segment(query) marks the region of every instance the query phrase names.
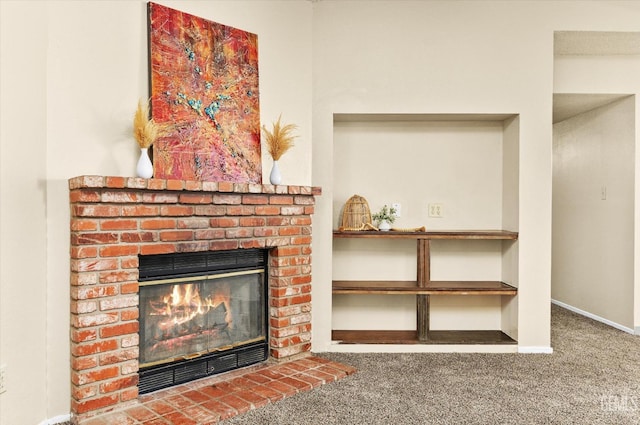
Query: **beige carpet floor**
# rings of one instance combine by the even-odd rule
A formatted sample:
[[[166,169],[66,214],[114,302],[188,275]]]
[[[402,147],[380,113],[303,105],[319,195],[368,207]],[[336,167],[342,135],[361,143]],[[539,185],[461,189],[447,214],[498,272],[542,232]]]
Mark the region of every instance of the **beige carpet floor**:
[[[358,371],[345,379],[281,401],[225,421],[223,425],[297,424],[312,425],[455,424],[640,424],[640,336],[634,336],[552,305],[552,354],[320,354],[326,358],[356,367]]]
[[[640,337],[628,334],[556,306],[552,306],[551,340],[554,354],[353,354],[331,353],[318,355],[358,368],[356,373],[339,381],[294,396],[222,422],[223,425],[319,425],[500,424],[640,424]]]

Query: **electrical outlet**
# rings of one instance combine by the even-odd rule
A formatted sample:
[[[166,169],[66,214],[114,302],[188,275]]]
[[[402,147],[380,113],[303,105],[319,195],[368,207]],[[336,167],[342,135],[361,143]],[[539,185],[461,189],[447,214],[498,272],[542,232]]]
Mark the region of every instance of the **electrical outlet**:
[[[6,377],[6,365],[1,365],[0,368],[0,394],[6,392],[6,383],[5,385]]]
[[[433,203],[428,205],[428,213],[429,217],[434,218],[442,218],[443,216],[443,204],[439,203]]]
[[[397,217],[401,217],[401,204],[399,203],[394,203],[390,206],[395,209],[395,216]]]

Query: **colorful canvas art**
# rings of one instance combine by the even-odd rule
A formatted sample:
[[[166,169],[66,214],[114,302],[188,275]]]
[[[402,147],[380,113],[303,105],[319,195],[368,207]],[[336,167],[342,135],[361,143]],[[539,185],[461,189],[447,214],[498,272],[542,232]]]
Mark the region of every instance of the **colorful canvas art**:
[[[261,160],[258,73],[258,48],[257,35],[149,2],[151,97],[152,118],[166,128],[166,132],[153,145],[154,177],[159,178],[204,181],[222,181],[262,183]]]

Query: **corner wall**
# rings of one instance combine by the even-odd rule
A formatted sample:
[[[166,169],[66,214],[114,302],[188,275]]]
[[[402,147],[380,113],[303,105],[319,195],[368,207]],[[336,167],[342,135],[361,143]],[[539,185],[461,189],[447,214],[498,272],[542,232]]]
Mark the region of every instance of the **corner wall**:
[[[0,0],[1,31],[0,70],[1,81],[0,180],[0,364],[7,364],[7,391],[0,395],[0,424],[38,424],[49,418],[66,418],[70,413],[69,300],[69,235],[68,178],[78,175],[134,176],[138,152],[130,131],[138,99],[148,97],[146,0],[118,1],[88,0]],[[158,1],[164,5],[258,34],[260,73],[261,121],[269,126],[282,113],[282,121],[299,125],[296,146],[279,161],[285,185],[309,185],[311,178],[311,3],[302,1],[229,1]],[[23,317],[24,306],[18,301],[26,289],[30,295],[29,316]],[[271,162],[263,150],[263,176],[268,178]],[[22,327],[14,325],[19,316]],[[19,256],[28,251],[30,258]]]
[[[330,201],[335,198],[332,188],[339,184],[329,166],[335,157],[332,120],[333,113],[411,113],[434,114],[495,113],[520,115],[519,182],[519,275],[518,339],[521,346],[549,347],[549,299],[551,204],[551,109],[553,33],[545,10],[536,2],[411,2],[399,7],[396,1],[369,2],[364,10],[355,2],[321,2],[314,5],[314,183],[323,187],[323,196],[317,204],[317,211],[331,210]],[[319,261],[330,265],[331,229],[333,224],[328,216],[317,217],[315,229],[321,229],[313,244],[322,244]],[[323,269],[313,276],[322,283],[313,289],[328,292],[313,298],[330,300],[331,269]],[[327,319],[314,316],[314,329],[324,336],[331,325]],[[315,350],[327,350],[331,339],[314,335]],[[402,161],[390,161],[388,173],[404,166]],[[401,182],[408,186],[421,184],[417,172],[414,180]],[[520,16],[528,16],[526,25]]]
[[[46,181],[47,161],[45,145],[46,131],[44,124],[47,114],[45,98],[46,88],[46,39],[48,28],[46,8],[35,2],[10,2],[0,1],[0,140],[0,365],[5,367],[5,392],[0,395],[0,424],[35,424],[46,417],[51,380],[48,374],[47,325],[46,319],[49,287],[47,280],[47,236],[46,217],[47,187]],[[58,340],[62,349],[68,347],[68,329]],[[29,25],[20,19],[15,19],[16,15],[28,17]],[[69,369],[66,363],[58,365],[61,370]],[[68,407],[57,412],[68,412]],[[29,36],[24,35],[28,26]]]
[[[331,289],[332,269],[331,263],[334,189],[339,183],[332,166],[336,155],[333,128],[333,114],[398,113],[410,114],[505,113],[519,115],[518,223],[519,227],[518,256],[519,290],[517,312],[519,350],[549,353],[550,345],[552,146],[553,31],[577,28],[600,30],[636,30],[640,14],[640,4],[629,2],[456,1],[400,2],[388,1],[364,2],[350,1],[323,1],[314,3],[313,67],[314,71],[313,184],[323,187],[323,196],[316,205],[317,216],[314,220],[314,263],[327,266],[314,270],[314,304],[321,303],[326,310],[332,305]],[[314,315],[314,351],[330,350],[331,321],[328,315]],[[392,174],[403,166],[401,162],[390,162],[388,172]],[[420,184],[418,179],[404,184]]]
[[[552,298],[558,301],[630,329],[634,328],[634,241],[635,97],[631,96],[624,99],[554,124],[553,239]]]
[[[590,124],[585,117],[588,113],[574,118],[570,123],[559,123],[555,127],[563,130],[565,144],[569,139],[566,126],[572,126],[576,132],[571,138],[581,136],[587,142],[583,145],[574,144],[579,151],[575,152],[584,162],[591,161],[601,179],[595,188],[598,201],[594,201],[595,211],[579,206],[594,220],[596,210],[602,214],[597,217],[600,231],[600,239],[597,246],[627,246],[627,251],[614,247],[620,258],[613,261],[617,265],[623,264],[624,270],[609,268],[614,265],[600,262],[602,269],[599,273],[605,281],[595,282],[591,279],[581,283],[585,293],[576,298],[575,288],[580,284],[567,280],[570,276],[561,270],[563,257],[554,240],[554,253],[553,298],[567,304],[636,332],[640,329],[640,256],[636,255],[640,243],[640,134],[640,109],[637,104],[640,94],[640,46],[623,54],[607,55],[603,53],[588,55],[565,54],[556,56],[554,60],[554,94],[602,94],[635,95],[617,106],[620,117],[614,116],[604,107],[588,116],[596,122]],[[618,167],[627,170],[630,165],[633,169],[627,172],[624,187],[632,186],[626,195],[630,198],[627,204],[618,206],[624,210],[614,211],[611,198],[603,202],[600,198],[600,186],[605,185],[609,188],[610,183],[607,178],[621,179]],[[618,295],[608,294],[602,302],[592,300],[606,287],[614,293],[620,291],[629,297],[625,300],[612,301]],[[592,155],[603,156],[596,152],[591,152],[588,147],[597,137],[601,138],[602,152],[609,155],[600,162]],[[623,143],[623,148],[629,153],[629,157],[623,157],[610,150],[611,143]],[[621,215],[627,225],[624,231],[617,228]],[[638,33],[640,28],[637,24],[625,30]],[[585,266],[582,260],[574,259],[573,264],[579,267]],[[619,160],[621,164],[605,165],[611,163],[611,155]],[[613,226],[613,232],[601,230],[604,225]],[[584,134],[589,125],[595,133]],[[613,184],[620,185],[620,180],[611,180]],[[606,32],[612,28],[599,29]],[[624,143],[619,137],[626,137]],[[620,124],[619,119],[627,120]],[[565,166],[559,163],[556,168]],[[611,174],[599,174],[606,171]]]

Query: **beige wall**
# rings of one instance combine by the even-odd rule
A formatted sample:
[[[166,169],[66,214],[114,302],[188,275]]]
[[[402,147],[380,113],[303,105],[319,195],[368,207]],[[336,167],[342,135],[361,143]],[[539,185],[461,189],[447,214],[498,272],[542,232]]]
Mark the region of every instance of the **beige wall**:
[[[147,97],[146,1],[2,1],[0,5],[2,41],[1,59],[2,95],[0,161],[1,190],[0,213],[0,277],[0,364],[7,366],[7,392],[0,395],[0,424],[30,425],[69,413],[69,224],[67,178],[85,174],[134,176],[137,157],[136,146],[131,136],[131,123],[138,99]],[[271,1],[166,1],[164,5],[258,34],[260,70],[261,120],[268,125],[283,114],[283,121],[299,125],[297,145],[280,160],[284,183],[306,185],[311,184],[311,4],[307,2]],[[272,161],[263,155],[263,176],[268,176]]]
[[[518,306],[507,306],[505,310],[509,323],[516,316],[519,346],[522,351],[550,351],[549,327],[551,258],[552,95],[553,91],[553,35],[556,30],[594,30],[637,31],[640,4],[633,2],[520,2],[431,1],[405,2],[383,1],[370,2],[346,1],[322,1],[314,4],[314,71],[313,184],[323,186],[323,196],[317,205],[317,216],[314,222],[314,264],[322,263],[323,267],[314,269],[314,306],[322,305],[327,313],[332,302],[330,284],[333,272],[331,265],[332,237],[336,204],[344,201],[336,192],[341,183],[331,166],[337,155],[333,114],[384,113],[433,114],[494,113],[517,114],[519,130],[518,157],[518,218],[510,217],[504,222],[518,223],[520,236],[516,250],[519,287]],[[329,314],[315,314],[314,319],[314,350],[336,349],[330,340],[331,318]],[[404,164],[396,162],[398,169]]]
[[[20,6],[20,13],[29,19],[30,37],[21,37],[21,42],[16,46],[14,34],[24,34],[25,21],[7,18],[15,11],[17,4],[0,2],[0,90],[2,94],[0,105],[0,338],[0,365],[6,366],[5,384],[8,391],[0,395],[0,424],[34,424],[45,418],[49,392],[47,374],[47,307],[50,285],[47,279],[47,223],[46,204],[47,200],[46,111],[45,93],[46,89],[46,42],[47,26],[46,11],[39,4],[28,2]],[[67,332],[59,335],[59,349],[68,351]],[[61,370],[68,370],[68,360],[56,365]],[[68,406],[58,406],[57,413],[68,412]],[[69,392],[65,384],[62,390]],[[67,291],[65,284],[61,290]]]
[[[549,346],[548,313],[549,232],[550,192],[543,188],[550,183],[550,143],[535,143],[550,135],[551,48],[552,34],[544,23],[543,14],[529,4],[518,2],[517,8],[497,2],[489,6],[475,2],[410,2],[399,8],[395,2],[370,2],[364,11],[358,2],[320,2],[314,8],[314,170],[320,170],[323,165],[332,163],[338,152],[333,125],[333,114],[380,113],[454,114],[461,113],[521,113],[520,158],[527,158],[527,164],[521,165],[520,187],[521,211],[538,210],[536,217],[526,214],[520,217],[521,300],[528,300],[520,308],[520,339],[525,346]],[[342,185],[337,173],[314,173],[314,183],[323,186],[323,196],[318,205],[320,218],[315,224],[314,261],[328,264],[332,244],[330,232],[334,223],[324,219],[336,210],[335,202],[344,203],[344,195],[336,191]],[[314,305],[331,306],[330,284],[332,269],[315,270]],[[330,342],[330,315],[314,315],[314,342],[316,349],[333,349]],[[390,160],[388,169],[402,169],[404,163]],[[522,29],[522,13],[531,21],[531,28]],[[362,49],[373,44],[376,49]]]
[[[427,116],[370,117],[365,120],[346,116],[335,122],[333,140],[334,155],[333,166],[335,183],[333,187],[334,229],[339,226],[342,209],[349,197],[356,193],[366,198],[373,214],[385,204],[401,203],[401,215],[393,225],[402,228],[425,226],[429,229],[502,229],[503,159],[503,120],[474,120],[470,117],[442,116],[434,117]],[[416,280],[416,241],[375,241],[340,239],[333,242],[333,279]],[[501,241],[434,241],[431,245],[431,278],[435,280],[501,280]],[[415,297],[381,296],[345,296],[333,297],[333,329],[416,329]],[[500,329],[501,297],[431,297],[431,329]],[[441,218],[428,217],[428,203],[440,203],[445,211]]]
[[[630,329],[634,328],[634,237],[635,97],[627,98],[554,124],[553,234],[552,298],[558,301]]]
[[[583,95],[600,94],[636,95],[623,102],[583,114],[554,126],[555,149],[554,188],[558,201],[554,201],[554,225],[552,293],[553,299],[628,329],[640,330],[640,258],[635,247],[640,246],[640,171],[640,108],[636,105],[640,94],[640,46],[624,55],[557,55],[554,61],[554,93]],[[588,181],[570,180],[569,169],[577,165],[585,168],[589,163],[596,167],[590,179],[598,191],[603,184],[613,191],[605,202],[597,198],[589,204],[581,203],[579,207],[584,219],[591,219],[590,223],[573,220],[567,205],[562,203],[561,193],[568,190],[567,185],[582,191],[587,189]],[[572,230],[562,226],[563,221],[575,225],[582,223],[582,231],[589,229],[595,249],[580,257],[577,251],[565,252],[568,246],[575,247],[577,232],[568,239],[561,238],[561,234]],[[601,279],[594,279],[594,275],[580,282],[574,281],[576,276],[594,268],[596,261],[603,266],[597,272]],[[578,160],[572,166],[565,162],[567,148],[572,148]],[[568,269],[569,264],[574,264],[575,270]],[[603,254],[600,259],[596,258],[597,253]]]
[[[323,186],[314,221],[314,351],[327,350],[330,340],[331,232],[333,221],[333,112],[502,113],[519,114],[519,260],[520,293],[517,318],[520,346],[549,348],[550,251],[551,247],[551,104],[553,61],[553,31],[570,29],[639,31],[640,2],[589,1],[585,2],[374,1],[167,1],[162,4],[259,34],[261,113],[263,123],[273,122],[282,111],[284,120],[299,124],[301,137],[281,165],[285,183]],[[147,96],[145,1],[43,1],[1,0],[0,5],[1,50],[0,205],[0,364],[7,366],[7,392],[0,395],[0,423],[28,425],[69,413],[68,280],[68,212],[66,179],[79,174],[133,175],[137,151],[129,135],[131,119],[138,98]],[[265,176],[270,162],[264,159]],[[29,298],[23,303],[25,288]]]

